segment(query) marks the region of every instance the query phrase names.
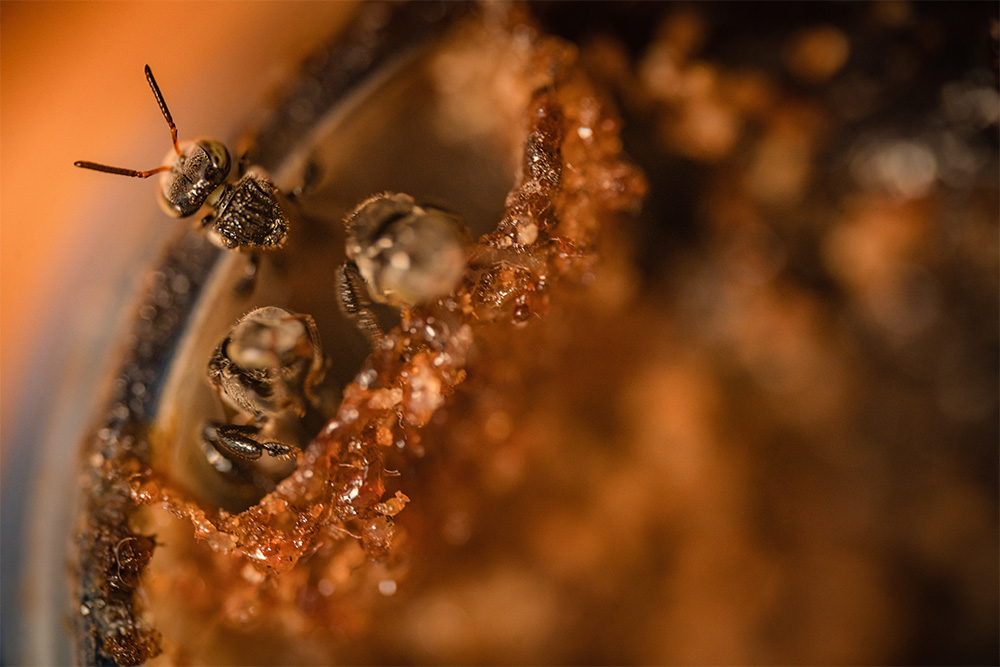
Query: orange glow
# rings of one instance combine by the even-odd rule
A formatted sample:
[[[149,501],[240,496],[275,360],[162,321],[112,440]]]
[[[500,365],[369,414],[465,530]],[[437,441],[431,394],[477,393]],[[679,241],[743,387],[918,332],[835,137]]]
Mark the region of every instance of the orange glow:
[[[65,294],[65,272],[78,263],[81,250],[96,246],[94,219],[113,216],[116,221],[144,220],[155,207],[152,184],[72,168],[74,160],[89,160],[136,169],[154,168],[170,147],[169,133],[143,76],[143,65],[152,66],[184,139],[211,135],[228,142],[248,126],[285,79],[295,75],[300,62],[349,15],[350,3],[278,2],[4,2],[0,8],[0,71],[3,93],[0,103],[0,252],[0,330],[4,448],[8,445],[15,413],[39,407],[19,405],[19,390],[31,369],[26,366],[45,328],[52,325],[51,311],[73,295]],[[135,253],[136,230],[123,229],[121,238],[105,239],[106,253]],[[86,269],[86,281],[106,278],[102,261]]]

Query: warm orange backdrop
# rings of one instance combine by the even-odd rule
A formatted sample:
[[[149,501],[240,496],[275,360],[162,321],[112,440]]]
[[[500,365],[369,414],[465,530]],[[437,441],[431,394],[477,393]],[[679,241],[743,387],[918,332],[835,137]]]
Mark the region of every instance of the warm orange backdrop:
[[[253,120],[255,111],[266,105],[271,92],[296,70],[298,63],[349,14],[350,4],[315,2],[3,2],[0,6],[0,269],[0,423],[5,451],[13,420],[27,412],[46,413],[18,399],[42,331],[53,324],[52,311],[73,298],[72,292],[107,280],[105,262],[92,261],[69,290],[63,275],[95,240],[94,220],[149,219],[155,184],[75,169],[72,161],[82,159],[141,169],[157,165],[169,148],[169,133],[143,77],[143,64],[151,64],[183,138],[211,136],[228,141]],[[108,238],[106,253],[123,253],[142,236],[125,229],[120,240]],[[164,218],[163,224],[181,224]]]

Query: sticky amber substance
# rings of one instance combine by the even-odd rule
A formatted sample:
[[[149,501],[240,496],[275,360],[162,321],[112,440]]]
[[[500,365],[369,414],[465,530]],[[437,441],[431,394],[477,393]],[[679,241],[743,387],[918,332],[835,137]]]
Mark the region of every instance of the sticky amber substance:
[[[989,662],[995,654],[997,618],[995,477],[997,404],[997,329],[996,133],[994,87],[975,66],[947,74],[943,39],[966,41],[940,28],[932,5],[908,5],[902,20],[888,22],[883,4],[851,6],[851,21],[830,5],[820,23],[811,16],[775,27],[752,5],[658,6],[645,43],[551,39],[509,12],[497,23],[473,23],[433,65],[437,74],[498,96],[449,97],[440,112],[458,135],[498,131],[513,146],[519,173],[495,229],[470,248],[465,283],[452,297],[409,313],[362,369],[290,478],[246,512],[228,514],[187,497],[158,472],[115,464],[102,469],[139,532],[154,530],[138,521],[157,513],[178,531],[163,532],[135,590],[152,602],[153,619],[124,604],[141,596],[110,597],[125,638],[156,639],[166,662],[453,664],[745,664]],[[849,58],[807,85],[788,79],[788,45],[829,23],[849,40]],[[923,71],[938,89],[905,88],[894,73],[868,71],[883,46]],[[922,155],[920,187],[898,187],[913,174],[901,156]],[[630,124],[623,125],[607,104],[606,89],[624,104]],[[649,188],[621,152],[623,143],[645,167]],[[575,4],[555,3],[536,10],[577,12]],[[910,122],[882,126],[890,111]],[[110,555],[122,535],[101,542]]]
[[[480,337],[546,316],[554,290],[561,281],[579,283],[597,257],[599,232],[637,210],[645,189],[644,178],[623,156],[616,113],[574,65],[576,49],[561,40],[541,36],[512,13],[509,24],[469,24],[458,40],[487,39],[504,54],[502,63],[521,111],[520,172],[496,228],[469,248],[469,270],[464,283],[452,297],[405,312],[402,323],[369,358],[354,382],[345,388],[337,413],[306,449],[296,470],[258,503],[236,514],[199,503],[153,469],[138,469],[128,476],[132,503],[162,508],[191,524],[194,543],[170,546],[170,603],[158,606],[167,613],[195,617],[217,608],[222,625],[257,632],[273,644],[322,631],[351,635],[366,624],[371,605],[406,582],[407,538],[399,533],[396,517],[406,514],[408,503],[421,501],[397,490],[407,479],[387,476],[397,466],[411,471],[414,453],[437,452],[439,435],[428,441],[423,432],[466,379],[469,354]],[[123,663],[139,662],[158,652],[151,633],[149,645],[141,652],[106,643],[104,649]],[[148,550],[124,566],[131,586],[137,585]],[[167,650],[173,659],[202,659],[204,654],[171,642]],[[152,596],[163,598],[165,581],[148,583]],[[178,587],[192,591],[192,597],[177,596]],[[124,545],[146,538],[126,537]]]

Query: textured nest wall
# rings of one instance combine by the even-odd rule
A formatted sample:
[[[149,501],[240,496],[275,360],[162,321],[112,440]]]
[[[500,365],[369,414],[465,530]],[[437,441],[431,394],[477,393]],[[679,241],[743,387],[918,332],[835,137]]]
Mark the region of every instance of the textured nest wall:
[[[466,278],[454,295],[410,311],[365,362],[290,476],[244,512],[227,512],[194,497],[155,466],[126,399],[119,399],[84,455],[89,505],[81,520],[83,645],[122,664],[147,661],[289,663],[847,663],[986,662],[997,659],[998,200],[996,64],[986,7],[879,4],[797,8],[771,22],[754,14],[761,6],[599,6],[600,20],[584,20],[562,5],[536,7],[536,18],[487,11],[453,31],[433,67],[443,87],[458,91],[443,112],[458,127],[507,135],[519,168],[496,228],[469,247]],[[183,306],[168,259],[151,293],[169,308]],[[178,245],[179,265],[206,263],[213,250],[192,240]],[[157,344],[157,331],[138,329],[134,349]],[[183,267],[189,287],[205,277]]]

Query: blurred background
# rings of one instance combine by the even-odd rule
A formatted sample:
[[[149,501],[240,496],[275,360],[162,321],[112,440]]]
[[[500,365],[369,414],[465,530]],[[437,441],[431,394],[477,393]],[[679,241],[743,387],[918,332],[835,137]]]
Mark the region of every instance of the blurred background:
[[[560,404],[575,407],[551,432],[572,429],[562,453],[594,464],[576,466],[570,480],[545,497],[570,494],[577,479],[600,479],[593,494],[560,518],[571,524],[587,517],[616,534],[600,547],[579,536],[572,554],[553,546],[547,555],[570,569],[594,549],[610,561],[633,544],[644,553],[611,577],[619,608],[643,609],[647,643],[628,654],[639,663],[997,664],[998,657],[998,443],[998,324],[1000,308],[997,44],[997,6],[978,3],[694,3],[663,6],[624,2],[601,21],[615,42],[566,5],[549,5],[551,26],[577,42],[592,71],[615,91],[625,114],[624,147],[646,172],[651,190],[632,241],[635,261],[630,303],[609,317],[605,333],[595,322],[569,358],[580,373],[566,384],[578,395],[597,376],[591,397],[536,407],[537,414],[558,416]],[[579,534],[552,520],[558,535]]]
[[[459,537],[429,540],[408,605],[395,610],[393,638],[374,626],[359,661],[476,662],[489,655],[500,662],[995,664],[998,657],[998,298],[998,116],[995,3],[847,3],[843,4],[614,3],[583,11],[576,2],[535,6],[548,28],[578,43],[584,65],[611,90],[624,111],[626,149],[647,174],[651,190],[642,216],[619,241],[628,260],[606,267],[596,298],[554,316],[546,356],[521,372],[531,388],[511,387],[503,441],[488,451],[451,442],[414,482],[423,496],[461,504]],[[152,257],[178,222],[159,213],[152,183],[77,170],[76,159],[143,169],[156,165],[169,148],[169,135],[141,73],[151,64],[183,138],[207,135],[228,141],[253,122],[300,60],[342,20],[350,7],[336,3],[4,3],[0,6],[1,330],[5,637],[39,626],[60,601],[52,579],[34,578],[13,618],[7,592],[30,533],[10,532],[26,514],[9,499],[60,498],[111,352],[107,344]],[[33,444],[62,440],[61,460],[41,459]],[[59,551],[46,572],[59,572]]]

